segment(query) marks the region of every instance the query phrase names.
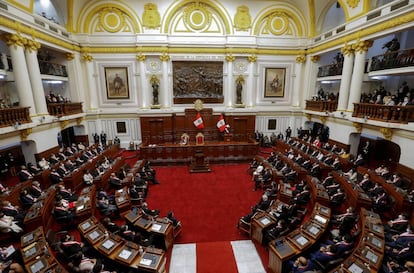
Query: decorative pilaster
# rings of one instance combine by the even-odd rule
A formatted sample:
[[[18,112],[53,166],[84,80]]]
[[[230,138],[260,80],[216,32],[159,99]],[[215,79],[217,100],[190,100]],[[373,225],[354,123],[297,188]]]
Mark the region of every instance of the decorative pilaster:
[[[84,102],[82,106],[84,113],[91,106],[86,103],[88,100],[86,96],[88,96],[87,92],[83,92],[83,90],[87,90],[89,87],[87,77],[87,73],[85,73],[86,67],[82,67],[81,60],[81,55],[78,52],[74,53],[66,53],[65,55],[67,62],[67,70],[70,89],[70,96],[73,102]]]
[[[26,39],[19,34],[7,34],[2,36],[2,38],[6,43],[8,45],[11,57],[16,86],[19,98],[19,106],[24,107],[30,107],[29,110],[30,116],[35,116],[37,112],[34,101],[31,83],[24,52],[24,47]],[[44,100],[44,93],[42,96]]]
[[[161,98],[161,105],[165,108],[169,108],[171,107],[169,98],[168,97],[169,94],[168,89],[168,63],[170,60],[170,56],[166,53],[165,53],[159,57],[162,62],[162,77],[161,90],[160,90],[162,95]]]
[[[371,40],[363,41],[358,40],[352,47],[355,53],[355,60],[352,74],[352,78],[350,86],[350,92],[349,96],[348,107],[347,106],[348,111],[353,112],[354,103],[360,103],[361,91],[365,67],[365,60],[368,49],[372,46],[373,42]]]
[[[97,110],[98,106],[98,101],[97,90],[94,77],[94,72],[93,61],[94,57],[87,52],[84,52],[81,57],[81,58],[85,65],[86,71],[86,76],[88,85],[89,103],[89,109],[92,110]]]
[[[257,56],[255,55],[251,55],[247,57],[248,63],[248,75],[246,83],[246,91],[244,92],[245,96],[245,102],[248,108],[249,107],[254,107],[254,103],[256,94],[255,88],[253,88],[255,80],[254,71],[255,64],[257,61]]]
[[[362,132],[363,125],[362,123],[354,122],[353,121],[353,125],[357,132],[360,133]]]
[[[146,92],[147,88],[146,75],[146,71],[145,64],[147,57],[141,53],[139,53],[136,57],[136,59],[139,63],[140,77],[141,87],[144,91],[145,92],[140,92],[141,96],[141,108],[145,109],[149,107],[150,104],[149,99],[149,92]]]
[[[299,107],[302,100],[300,96],[302,92],[302,87],[301,85],[303,81],[302,77],[304,64],[306,61],[306,56],[302,54],[296,57],[295,72],[294,87],[292,97],[292,106],[297,107]]]
[[[227,55],[225,59],[226,59],[228,65],[227,66],[227,90],[225,98],[227,97],[227,101],[226,104],[228,107],[231,107],[233,103],[233,93],[232,91],[234,90],[233,81],[233,62],[234,62],[236,58],[231,54]]]
[[[29,75],[32,89],[34,102],[36,109],[38,115],[42,116],[49,115],[45,98],[45,93],[41,77],[37,55],[38,49],[42,46],[39,42],[29,39],[25,39],[25,54],[27,65]]]
[[[338,104],[337,111],[346,111],[348,105],[349,95],[350,86],[352,77],[352,73],[354,58],[353,50],[351,45],[345,45],[341,50],[342,53],[344,57],[342,76],[339,93]]]
[[[21,141],[27,141],[28,137],[32,132],[32,128],[28,128],[26,129],[20,130],[20,133]]]

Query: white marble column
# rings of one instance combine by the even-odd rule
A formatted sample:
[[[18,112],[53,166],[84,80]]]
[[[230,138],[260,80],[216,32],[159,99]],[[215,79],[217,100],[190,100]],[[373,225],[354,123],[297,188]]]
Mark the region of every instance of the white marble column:
[[[160,56],[160,60],[162,61],[162,80],[160,85],[161,99],[160,104],[161,102],[162,108],[170,108],[171,106],[170,100],[168,94],[168,63],[170,59],[170,56],[166,54],[162,54],[164,55]]]
[[[348,104],[350,88],[351,81],[353,74],[352,76],[354,57],[354,53],[351,45],[345,45],[341,50],[343,54],[344,58],[342,73],[341,81],[340,85],[338,103],[337,111],[346,111]]]
[[[85,75],[82,71],[82,65],[80,61],[81,58],[79,53],[75,52],[76,53],[66,53],[65,56],[67,61],[66,66],[68,75],[68,79],[70,90],[70,98],[72,102],[84,102],[82,105],[84,112],[85,112],[87,108],[86,101],[86,94],[85,90],[88,90],[87,80],[85,79]]]
[[[255,64],[257,60],[257,56],[253,55],[247,57],[249,63],[248,66],[248,75],[246,83],[246,89],[244,93],[246,107],[254,107],[255,103],[255,94],[256,94],[254,86],[254,81],[255,77],[254,74],[254,70]]]
[[[305,55],[300,55],[296,57],[295,72],[294,87],[292,97],[292,106],[295,107],[300,107],[301,101],[302,101],[300,95],[301,93],[302,95],[302,86],[303,78],[302,80],[303,68],[303,64],[305,63],[306,59]]]
[[[42,45],[38,42],[27,39],[25,45],[26,49],[25,54],[29,75],[32,88],[34,102],[36,107],[37,115],[42,116],[49,115],[46,102],[44,90],[39,67],[39,63],[37,58],[37,54],[38,50]]]
[[[347,111],[353,112],[354,107],[354,103],[360,103],[361,91],[365,69],[365,62],[366,56],[368,49],[372,46],[373,42],[369,40],[366,41],[357,41],[353,46],[355,54],[355,58],[350,89],[348,104]]]
[[[225,104],[227,107],[231,107],[236,103],[232,100],[234,100],[234,94],[233,96],[234,91],[233,76],[233,62],[235,61],[235,57],[231,55],[227,55],[226,58],[227,64],[227,92],[225,92]]]
[[[0,58],[0,62],[2,62],[4,67],[4,70],[7,71],[8,71],[9,67],[8,63],[7,56],[5,53],[1,53],[0,56],[1,60]]]
[[[142,109],[148,109],[151,102],[149,101],[150,95],[149,97],[150,91],[148,87],[149,85],[146,75],[146,70],[145,66],[146,56],[141,54],[140,54],[136,56],[137,61],[139,62],[140,76],[140,81],[141,89],[140,87],[141,93],[141,103],[140,105]]]
[[[19,107],[30,107],[29,112],[30,116],[35,116],[37,112],[34,101],[30,79],[24,52],[24,45],[26,39],[18,34],[8,34],[3,37],[9,47],[9,49],[13,66],[13,70],[15,79],[16,86],[19,97]]]
[[[97,110],[98,108],[98,99],[95,80],[93,64],[93,56],[86,53],[82,55],[82,60],[84,61],[86,73],[86,77],[88,85],[89,103],[88,111],[89,110]]]

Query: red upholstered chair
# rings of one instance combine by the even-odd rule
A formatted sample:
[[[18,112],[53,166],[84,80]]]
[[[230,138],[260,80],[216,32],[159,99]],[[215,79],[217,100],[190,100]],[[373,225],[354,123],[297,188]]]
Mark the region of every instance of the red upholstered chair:
[[[196,136],[196,145],[204,145],[204,136],[200,131]]]

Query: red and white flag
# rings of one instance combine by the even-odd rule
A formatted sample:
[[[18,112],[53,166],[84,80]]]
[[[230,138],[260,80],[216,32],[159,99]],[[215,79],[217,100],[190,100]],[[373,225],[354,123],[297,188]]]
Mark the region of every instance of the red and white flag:
[[[226,124],[224,119],[223,116],[224,115],[220,115],[219,119],[217,123],[217,128],[218,128],[220,132],[224,132],[225,128],[226,128]]]
[[[203,119],[202,118],[199,112],[198,112],[193,122],[194,125],[199,129],[203,129],[204,127]]]

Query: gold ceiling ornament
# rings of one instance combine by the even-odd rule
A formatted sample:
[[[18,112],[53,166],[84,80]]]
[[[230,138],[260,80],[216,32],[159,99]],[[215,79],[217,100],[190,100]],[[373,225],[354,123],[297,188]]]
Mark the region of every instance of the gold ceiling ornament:
[[[86,62],[92,62],[93,60],[93,56],[89,54],[86,53],[82,55],[82,60]]]
[[[21,141],[25,141],[29,138],[28,137],[32,132],[32,128],[28,128],[26,129],[20,130]]]
[[[234,62],[236,59],[236,57],[231,54],[230,54],[225,57],[225,58],[227,62]]]
[[[313,63],[317,63],[320,59],[321,57],[318,55],[314,55],[310,57],[310,59]]]
[[[170,56],[166,53],[164,53],[159,57],[161,61],[169,61],[170,60]]]
[[[31,52],[39,51],[38,50],[40,47],[41,49],[41,43],[30,39],[24,39],[26,49],[27,49]]]
[[[150,29],[154,29],[160,27],[160,14],[157,8],[157,5],[153,3],[148,3],[144,5],[144,11],[142,16],[143,22],[143,26]]]
[[[371,40],[367,40],[363,41],[357,40],[357,42],[351,47],[353,48],[355,52],[359,52],[359,53],[363,52],[367,52],[369,48],[373,45],[373,41]]]
[[[361,0],[347,0],[347,3],[349,7],[353,8],[357,7],[360,1]]]
[[[74,59],[75,58],[75,54],[73,53],[66,53],[65,56],[68,61],[69,59],[69,61]]]
[[[344,47],[341,48],[341,53],[342,51],[343,55],[348,56],[354,52],[352,45],[346,44],[345,43]]]
[[[362,132],[363,124],[358,122],[353,122],[353,125],[357,132],[360,133]]]
[[[393,131],[391,128],[382,127],[381,129],[380,127],[380,131],[383,135],[385,139],[390,140],[392,139]]]
[[[253,63],[255,63],[257,60],[257,56],[255,55],[251,55],[247,57],[248,62]]]
[[[2,40],[6,42],[7,46],[14,46],[15,50],[19,45],[19,47],[23,47],[25,42],[25,38],[24,38],[19,34],[4,34],[6,35],[2,35]]]
[[[146,59],[146,55],[145,55],[141,53],[136,56],[137,61],[142,62],[144,62]]]
[[[283,34],[288,30],[289,26],[289,17],[285,12],[277,11],[268,16],[266,25],[266,29],[271,33],[278,36]]]
[[[197,99],[194,103],[194,109],[197,111],[201,111],[203,108],[203,101],[199,99]]]
[[[301,64],[305,63],[306,61],[306,56],[304,55],[300,55],[296,57],[296,63]]]
[[[212,20],[212,16],[206,5],[198,1],[188,5],[184,10],[183,13],[183,19],[184,23],[188,29],[194,30],[197,31],[201,31],[204,29],[208,29],[211,25]]]
[[[244,77],[241,75],[239,75],[235,82],[238,84],[239,83],[243,84],[245,81]]]
[[[236,30],[239,31],[246,31],[251,28],[251,17],[248,6],[242,5],[237,7],[237,11],[234,18],[234,25]]]
[[[125,27],[126,25],[124,14],[122,11],[116,8],[112,7],[107,7],[102,9],[99,15],[99,23],[97,27],[97,31],[102,31],[102,27],[105,31],[112,33],[115,33],[121,31],[121,29]]]
[[[305,117],[306,117],[308,121],[311,121],[312,117],[312,115],[308,113],[305,113]]]
[[[156,75],[152,75],[150,79],[150,83],[152,84],[155,83],[159,84],[160,82],[160,81]]]

